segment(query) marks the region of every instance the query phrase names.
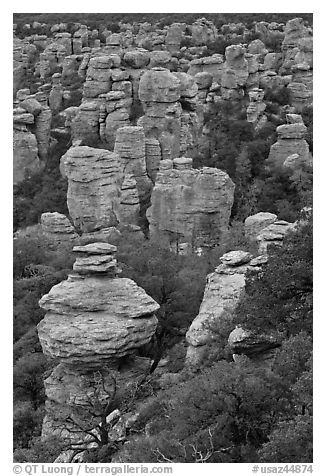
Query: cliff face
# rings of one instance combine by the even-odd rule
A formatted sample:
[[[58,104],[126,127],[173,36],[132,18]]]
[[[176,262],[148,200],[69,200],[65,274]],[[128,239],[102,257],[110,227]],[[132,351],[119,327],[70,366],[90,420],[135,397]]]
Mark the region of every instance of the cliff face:
[[[38,326],[38,332],[43,351],[46,356],[57,359],[59,364],[45,381],[47,414],[43,425],[43,436],[51,434],[61,434],[76,443],[86,435],[81,431],[83,419],[93,404],[99,404],[109,397],[113,384],[123,393],[123,388],[134,383],[148,371],[150,363],[148,359],[136,357],[138,349],[150,341],[156,329],[157,321],[154,313],[159,309],[159,305],[131,280],[117,277],[116,248],[106,243],[93,243],[85,246],[76,246],[74,250],[78,255],[71,274],[68,279],[55,286],[39,301],[40,307],[46,310],[46,315]]]
[[[150,233],[153,239],[165,237],[167,242],[187,243],[194,248],[210,245],[219,241],[223,234],[227,231],[233,199],[234,184],[227,174],[217,169],[205,167],[200,170],[192,169],[192,159],[182,158],[161,161],[160,168],[152,194],[151,205],[147,212],[147,216],[150,226]]]

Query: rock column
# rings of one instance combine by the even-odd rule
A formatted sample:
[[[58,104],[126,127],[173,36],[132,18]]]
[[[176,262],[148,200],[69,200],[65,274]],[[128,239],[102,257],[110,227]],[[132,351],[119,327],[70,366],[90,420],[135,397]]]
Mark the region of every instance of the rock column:
[[[38,325],[38,332],[43,351],[46,356],[57,359],[59,364],[45,381],[46,403],[46,415],[43,422],[42,437],[57,435],[65,439],[77,448],[88,443],[86,429],[95,429],[100,423],[105,431],[103,420],[111,418],[113,410],[119,415],[114,403],[114,396],[125,397],[127,390],[148,372],[150,365],[149,359],[137,356],[138,349],[150,341],[158,324],[154,313],[160,308],[158,304],[130,279],[117,277],[118,270],[115,257],[116,247],[106,243],[93,243],[85,246],[75,246],[74,251],[78,256],[68,279],[53,287],[39,302],[40,307],[46,311],[45,317]]]
[[[220,242],[228,228],[230,214],[233,202],[234,184],[227,174],[218,169],[205,167],[199,170],[192,168],[192,159],[183,157],[172,160],[167,159],[161,161],[151,199],[151,206],[146,213],[150,226],[150,234],[153,239],[164,240],[174,248],[186,244],[194,250],[204,247],[210,247]]]

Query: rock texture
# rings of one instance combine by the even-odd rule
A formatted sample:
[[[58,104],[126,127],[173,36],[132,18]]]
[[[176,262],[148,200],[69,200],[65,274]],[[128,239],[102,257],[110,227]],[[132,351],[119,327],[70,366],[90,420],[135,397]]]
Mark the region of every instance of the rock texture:
[[[29,89],[18,90],[16,105],[13,116],[14,130],[13,146],[14,152],[13,157],[14,183],[20,183],[24,178],[26,173],[30,175],[41,170],[48,156],[50,145],[50,132],[52,116],[51,110],[48,106],[47,96],[40,91],[35,94],[31,94]]]
[[[47,212],[42,214],[40,220],[42,231],[46,237],[53,248],[56,249],[60,248],[62,246],[77,244],[79,236],[67,217],[64,215],[57,212]]]
[[[265,115],[263,114],[266,108],[266,104],[263,102],[264,94],[264,90],[257,88],[253,88],[249,93],[249,100],[250,102],[246,110],[247,114],[247,121],[253,123],[256,129],[261,127],[265,124],[267,119]]]
[[[258,334],[254,332],[245,330],[240,327],[236,327],[229,335],[228,342],[230,349],[233,354],[233,358],[236,362],[241,355],[245,355],[258,366],[265,369],[270,370],[274,360],[276,349],[281,346],[279,339],[272,335],[264,334]]]
[[[295,229],[296,225],[295,223],[290,223],[283,220],[278,220],[276,214],[265,212],[260,212],[247,218],[244,223],[245,229],[245,234],[248,239],[258,244],[258,252],[263,255],[268,255],[268,247],[271,245],[281,246],[285,235],[290,231]]]
[[[102,149],[98,149],[85,146],[71,147],[61,158],[61,171],[68,179],[67,203],[70,215],[76,228],[84,232],[89,232],[116,225],[119,220],[119,213],[120,193],[123,177],[119,162],[119,157],[115,153]]]
[[[161,160],[160,168],[152,194],[151,205],[147,212],[147,216],[150,227],[150,234],[153,239],[165,237],[167,243],[188,243],[193,249],[218,243],[222,235],[227,231],[231,209],[233,202],[234,184],[227,174],[217,169],[205,167],[200,170],[192,169],[192,160],[187,158],[177,158],[173,160]]]
[[[103,406],[109,397],[114,382],[120,392],[125,391],[127,386],[135,382],[148,371],[148,359],[135,356],[139,348],[150,341],[155,331],[157,323],[155,313],[160,306],[130,279],[117,277],[118,270],[115,257],[116,247],[106,243],[93,243],[84,246],[76,246],[73,251],[79,254],[73,268],[74,274],[69,275],[68,279],[53,287],[48,294],[42,297],[38,304],[47,311],[44,318],[38,325],[38,334],[45,355],[58,360],[59,364],[45,381],[45,387],[47,399],[46,406],[47,413],[43,425],[42,437],[59,433],[74,443],[84,441],[86,434],[78,431],[83,422],[90,425],[100,422],[101,413],[90,414],[93,405]],[[124,368],[119,373],[118,368]],[[70,417],[69,423],[66,416]],[[121,364],[123,358],[125,363]]]
[[[254,215],[247,217],[244,223],[246,237],[251,240],[255,241],[259,233],[265,228],[276,221],[277,221],[277,215],[267,212],[259,212]]]
[[[24,180],[26,174],[30,174],[42,170],[42,164],[39,159],[37,141],[35,135],[26,130],[24,131],[14,130],[13,137],[13,183],[16,184]]]
[[[181,106],[179,102],[181,94],[181,81],[167,69],[155,67],[143,74],[139,83],[139,98],[143,105],[145,115],[138,120],[138,124],[144,128],[146,137],[153,137],[159,140],[161,148],[161,154],[163,159],[178,157],[180,148]]]
[[[188,343],[186,362],[186,366],[196,366],[200,364],[205,360],[208,348],[218,338],[219,328],[227,323],[232,323],[232,314],[244,293],[246,272],[250,270],[258,272],[260,269],[261,260],[254,259],[250,253],[242,251],[232,251],[223,255],[220,259],[222,263],[216,268],[214,272],[208,275],[202,303],[198,314],[188,330],[186,335],[186,339]]]
[[[244,95],[243,89],[249,76],[248,62],[245,56],[245,49],[240,45],[230,45],[225,50],[225,66],[221,80],[221,87],[222,98],[227,99],[238,99]]]
[[[256,238],[258,245],[259,252],[262,254],[268,254],[268,247],[271,245],[282,246],[285,235],[290,231],[295,229],[295,224],[282,220],[277,220],[273,222],[273,223],[262,229]]]
[[[118,129],[116,135],[116,139],[114,148],[114,152],[120,157],[120,162],[123,174],[127,174],[132,175],[135,179],[140,204],[143,209],[148,207],[152,187],[152,183],[147,175],[145,153],[145,135],[142,127],[134,126],[127,126]]]
[[[278,126],[276,130],[278,135],[278,139],[276,143],[271,146],[270,152],[267,161],[270,166],[275,166],[279,167],[284,165],[284,163],[288,157],[294,154],[298,154],[297,163],[311,164],[311,156],[309,152],[309,147],[307,142],[304,138],[307,130],[306,126],[302,123],[296,122],[298,123],[291,123]]]

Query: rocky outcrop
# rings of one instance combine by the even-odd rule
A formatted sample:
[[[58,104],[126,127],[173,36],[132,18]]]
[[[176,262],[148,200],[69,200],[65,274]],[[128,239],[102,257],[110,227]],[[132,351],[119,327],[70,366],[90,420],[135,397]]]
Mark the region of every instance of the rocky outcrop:
[[[221,94],[223,99],[238,99],[244,95],[243,89],[249,76],[248,62],[245,57],[246,49],[240,45],[230,45],[225,50],[225,58],[226,58],[224,71],[221,80]]]
[[[295,229],[295,224],[282,220],[277,220],[272,223],[266,227],[262,229],[258,235],[257,234],[256,240],[258,243],[258,247],[259,253],[264,254],[268,254],[268,249],[270,245],[278,246],[282,246],[285,235],[290,231]]]
[[[30,174],[40,171],[44,165],[46,158],[47,160],[51,141],[50,135],[52,115],[50,108],[48,106],[47,95],[41,91],[31,95],[29,88],[17,91],[16,106],[13,111],[14,135],[13,146],[14,152],[13,157],[14,179],[14,183],[20,183],[24,178],[26,173]]]
[[[211,56],[201,58],[197,58],[190,61],[190,65],[187,74],[194,76],[200,72],[205,72],[211,74],[214,82],[221,83],[221,80],[224,68],[224,56],[220,54],[214,54]]]
[[[262,127],[266,123],[267,119],[265,115],[263,114],[266,108],[266,104],[263,102],[264,94],[264,90],[257,88],[253,88],[255,89],[250,90],[248,94],[250,103],[249,104],[246,111],[247,115],[247,121],[254,124],[255,128],[258,129]]]
[[[232,251],[223,255],[220,259],[222,263],[216,268],[214,272],[208,275],[203,299],[197,316],[187,331],[186,338],[188,345],[186,360],[186,366],[196,366],[200,364],[205,360],[209,348],[215,341],[215,345],[225,346],[226,342],[222,343],[218,341],[220,329],[224,330],[226,326],[232,326],[232,315],[244,293],[245,287],[245,277],[248,270],[258,272],[264,260],[253,258],[250,253],[242,251]]]
[[[61,76],[63,76],[59,73],[55,73],[52,77],[52,87],[51,91],[49,95],[49,106],[51,110],[54,114],[59,112],[61,109],[63,105],[63,88],[61,84]]]
[[[46,401],[46,416],[43,423],[42,436],[60,435],[76,445],[81,442],[85,442],[86,433],[82,428],[95,428],[108,415],[104,409],[112,395],[117,391],[123,396],[128,386],[136,383],[138,378],[143,378],[149,368],[149,359],[137,357],[138,349],[150,341],[155,331],[157,323],[155,313],[160,306],[130,279],[117,277],[118,270],[115,257],[116,247],[106,243],[93,243],[85,246],[75,246],[74,251],[79,255],[73,267],[75,272],[67,277],[68,279],[53,287],[47,295],[43,296],[39,303],[46,312],[44,319],[38,324],[38,333],[44,354],[52,358],[56,358],[59,364],[45,381]]]
[[[133,174],[126,174],[123,181],[121,189],[121,195],[119,211],[121,224],[132,224],[137,225],[139,221],[140,213],[140,204],[138,191],[137,187],[137,183]]]
[[[161,158],[161,148],[158,139],[149,137],[145,139],[145,151],[146,167],[147,173],[149,177],[154,184],[159,169]]]
[[[180,44],[182,39],[184,35],[184,31],[186,27],[186,23],[172,23],[168,28],[167,33],[165,39],[165,44],[168,51],[172,54],[177,54],[180,50]]]
[[[41,215],[40,223],[42,231],[50,245],[53,249],[58,249],[62,246],[73,246],[73,244],[77,244],[79,240],[79,236],[67,217],[64,215],[57,212],[46,212]]]
[[[163,159],[178,157],[180,148],[181,106],[179,102],[181,94],[181,81],[167,69],[163,68],[153,68],[142,75],[139,84],[139,98],[143,105],[145,115],[138,120],[138,125],[143,127],[145,132],[145,137],[153,137],[159,140]]]
[[[182,157],[171,160],[163,160],[160,164],[160,168],[152,194],[151,205],[147,212],[147,217],[149,222],[150,234],[153,239],[164,237],[167,243],[176,244],[188,243],[193,249],[209,246],[218,243],[228,228],[230,213],[233,202],[234,184],[227,174],[218,169],[205,167],[199,170],[192,168],[192,159]]]
[[[291,104],[295,106],[299,113],[305,106],[312,105],[313,87],[312,81],[313,55],[313,42],[311,29],[306,26],[302,18],[295,18],[288,21],[285,27],[285,35],[282,45],[283,61],[281,70],[283,74],[286,73],[292,75],[292,79],[288,87],[291,94]]]
[[[99,140],[99,133],[100,125],[99,123],[100,113],[98,105],[98,102],[89,100],[87,101],[83,101],[81,105],[77,109],[74,113],[71,119],[71,131],[73,143],[79,140],[87,142],[89,140]]]
[[[306,126],[302,123],[297,122],[282,125],[277,127],[276,131],[278,136],[277,142],[271,146],[270,152],[267,161],[268,165],[272,167],[274,166],[278,167],[283,166],[285,161],[290,155],[294,154],[298,155],[297,161],[298,165],[300,162],[311,166],[311,157],[308,144],[304,138],[307,130]]]
[[[35,135],[26,130],[14,130],[13,135],[13,183],[16,184],[24,180],[25,176],[41,170],[43,165],[39,159],[37,141]]]
[[[195,21],[191,26],[191,31],[192,43],[196,46],[206,45],[211,42],[215,40],[217,36],[217,30],[214,24],[210,21],[204,18],[202,18]]]
[[[267,212],[260,212],[246,218],[244,224],[245,236],[250,240],[255,241],[260,232],[265,228],[276,221],[277,221],[277,215]]]
[[[233,356],[234,361],[237,361],[242,354],[249,357],[251,361],[261,368],[265,368],[266,370],[270,370],[274,361],[276,350],[281,345],[280,341],[276,336],[265,334],[260,334],[242,329],[241,327],[237,326],[230,334],[228,340],[228,344]]]
[[[142,127],[134,126],[128,126],[117,129],[116,138],[114,149],[114,152],[119,156],[123,175],[128,174],[134,176],[136,183],[141,208],[144,209],[148,207],[152,185],[152,183],[147,175],[145,153],[145,135]]]
[[[104,149],[93,148],[86,146],[71,147],[62,157],[60,167],[63,175],[67,177],[68,181],[67,203],[70,215],[76,228],[82,232],[89,232],[117,225],[119,222],[119,208],[121,188],[123,180],[123,176],[120,164],[119,157],[114,153]]]
[[[296,225],[295,223],[290,223],[284,220],[278,220],[275,214],[267,212],[259,212],[257,214],[247,217],[244,223],[246,237],[251,241],[256,243],[258,246],[258,252],[263,255],[267,255],[269,246],[271,245],[282,246],[285,235],[290,231],[295,229]]]
[[[45,160],[48,158],[48,154],[50,146],[51,138],[51,129],[52,113],[48,103],[47,95],[42,92],[37,92],[35,95],[35,99],[40,103],[42,107],[40,112],[35,116],[35,135],[37,140],[38,146],[38,150],[40,159]]]

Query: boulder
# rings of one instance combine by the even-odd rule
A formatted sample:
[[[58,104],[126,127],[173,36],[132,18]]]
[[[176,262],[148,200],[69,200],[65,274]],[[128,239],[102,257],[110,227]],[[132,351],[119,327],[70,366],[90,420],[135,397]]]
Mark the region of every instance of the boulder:
[[[277,215],[267,212],[259,212],[254,215],[250,216],[245,219],[244,225],[245,233],[246,237],[256,242],[256,238],[261,231],[269,225],[273,223],[277,220]]]

